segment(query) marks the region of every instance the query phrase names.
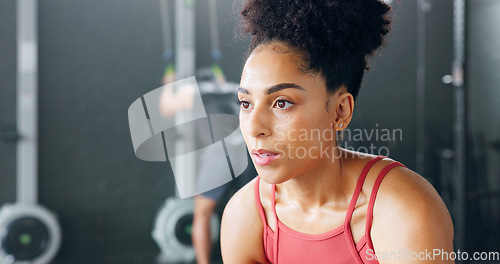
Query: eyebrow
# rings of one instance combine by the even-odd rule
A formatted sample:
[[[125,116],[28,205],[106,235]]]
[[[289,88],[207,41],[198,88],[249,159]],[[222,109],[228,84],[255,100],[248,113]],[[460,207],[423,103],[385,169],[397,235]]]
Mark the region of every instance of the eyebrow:
[[[278,92],[278,91],[291,88],[305,91],[306,90],[302,87],[296,84],[292,83],[280,83],[267,88],[267,95]],[[240,87],[238,88],[238,92],[246,94],[250,94],[248,90],[244,88]]]

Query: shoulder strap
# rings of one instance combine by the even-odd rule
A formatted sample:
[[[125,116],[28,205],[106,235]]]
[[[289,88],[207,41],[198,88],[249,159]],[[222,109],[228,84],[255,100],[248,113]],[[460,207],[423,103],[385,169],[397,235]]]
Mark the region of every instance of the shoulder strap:
[[[350,202],[344,223],[346,229],[350,234],[350,223],[354,209],[358,199],[360,193],[368,172],[376,162],[386,157],[384,156],[377,156],[373,158],[364,166],[364,167],[359,178],[358,179],[357,184]]]
[[[274,183],[272,186],[271,198],[272,202],[272,209],[274,214],[275,224],[274,238],[273,245],[274,256],[275,260],[274,259],[274,264],[277,264],[278,262],[278,252],[279,232],[279,227],[277,214],[275,206],[276,206],[275,196],[276,186]]]
[[[379,188],[382,181],[388,172],[395,167],[400,166],[405,167],[407,167],[402,164],[398,162],[394,161],[382,169],[382,170],[377,177],[373,187],[371,193],[368,206],[366,219],[365,234],[366,234],[367,242],[372,249],[374,247],[373,246],[370,235],[371,228],[373,217],[373,210],[376,197]]]
[[[264,211],[260,198],[259,183],[260,185],[260,178],[261,177],[257,176],[255,184],[255,197],[258,210],[263,224],[264,230],[266,229],[267,223]]]
[[[275,226],[273,246],[274,263],[277,264],[278,256],[278,238],[279,234],[278,221],[276,212],[275,207],[275,190],[276,188],[274,184],[272,186],[272,192],[271,196],[272,200],[272,209],[274,214],[275,222]],[[267,223],[263,207],[260,198],[259,183],[260,185],[260,178],[258,175],[256,180],[255,187],[255,196],[260,216],[263,224],[264,230],[264,232],[267,232],[266,227],[267,229]],[[268,241],[264,241],[265,244]]]

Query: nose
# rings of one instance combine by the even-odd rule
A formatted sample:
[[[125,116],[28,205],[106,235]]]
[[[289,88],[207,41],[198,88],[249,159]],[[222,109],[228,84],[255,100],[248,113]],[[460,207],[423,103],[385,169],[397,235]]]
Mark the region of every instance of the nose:
[[[243,127],[245,127],[248,136],[256,138],[268,137],[272,135],[272,113],[270,109],[267,109],[263,106],[254,106],[254,109],[250,113],[244,114],[240,114],[240,122]]]

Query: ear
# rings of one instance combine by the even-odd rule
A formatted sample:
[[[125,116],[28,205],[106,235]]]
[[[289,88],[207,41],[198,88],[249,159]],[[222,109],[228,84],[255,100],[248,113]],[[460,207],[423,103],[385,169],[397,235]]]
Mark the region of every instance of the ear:
[[[352,118],[354,109],[354,100],[353,96],[349,92],[340,90],[338,96],[335,101],[336,102],[335,107],[335,116],[334,125],[333,129],[340,131],[346,129],[350,122]]]

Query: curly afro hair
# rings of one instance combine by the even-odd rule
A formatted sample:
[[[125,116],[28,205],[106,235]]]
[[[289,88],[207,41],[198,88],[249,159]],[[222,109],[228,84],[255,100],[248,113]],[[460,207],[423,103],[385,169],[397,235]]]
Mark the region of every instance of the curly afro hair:
[[[367,66],[367,58],[374,54],[375,50],[383,44],[385,36],[390,30],[389,6],[379,0],[246,0],[241,11],[243,32],[248,33],[252,36],[249,54],[261,45],[277,41],[283,43],[288,47],[299,52],[302,62],[300,66],[305,72],[320,73],[325,79],[327,89],[331,94],[338,90],[344,84],[355,99],[360,88],[364,70],[370,70]]]

